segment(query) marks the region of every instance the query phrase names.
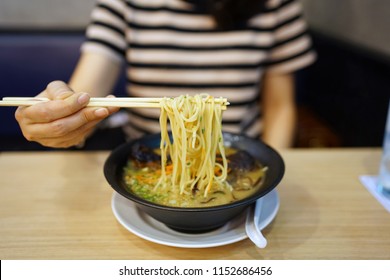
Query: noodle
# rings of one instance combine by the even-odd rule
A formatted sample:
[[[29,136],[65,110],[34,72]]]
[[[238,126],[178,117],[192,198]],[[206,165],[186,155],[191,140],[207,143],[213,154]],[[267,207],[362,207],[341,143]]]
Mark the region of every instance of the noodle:
[[[205,197],[213,186],[222,187],[230,187],[226,180],[227,176],[227,163],[223,141],[222,128],[222,102],[217,102],[212,96],[205,94],[200,94],[193,96],[184,95],[174,98],[164,98],[161,102],[161,112],[160,116],[161,136],[160,148],[161,150],[161,176],[156,187],[172,187],[179,186],[180,190],[180,194],[187,194],[196,191],[203,191]],[[169,175],[166,169],[169,155],[173,168]],[[222,164],[215,161],[218,153],[222,159]],[[172,140],[170,139],[168,129],[169,125],[172,136]]]

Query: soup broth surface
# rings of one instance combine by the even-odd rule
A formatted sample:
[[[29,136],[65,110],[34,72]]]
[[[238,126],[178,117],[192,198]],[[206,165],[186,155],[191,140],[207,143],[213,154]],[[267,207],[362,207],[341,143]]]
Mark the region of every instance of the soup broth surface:
[[[219,186],[217,184],[213,185],[206,197],[203,192],[195,190],[180,193],[180,188],[177,186],[156,187],[161,175],[161,162],[152,157],[155,160],[150,160],[143,162],[130,157],[124,169],[123,177],[127,190],[144,199],[152,202],[158,204],[175,207],[208,207],[231,203],[246,198],[259,190],[265,177],[266,169],[262,164],[245,152],[230,148],[225,148],[226,153],[228,160],[228,175],[227,180],[231,188]],[[158,149],[152,152],[158,156]]]

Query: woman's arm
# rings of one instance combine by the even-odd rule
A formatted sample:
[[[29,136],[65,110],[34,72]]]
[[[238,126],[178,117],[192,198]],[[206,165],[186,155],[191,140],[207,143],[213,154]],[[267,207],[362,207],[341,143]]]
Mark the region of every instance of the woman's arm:
[[[119,61],[115,61],[107,56],[91,52],[87,53],[83,53],[80,58],[71,78],[68,84],[75,92],[85,92],[90,94],[90,96],[105,96],[111,93],[119,76],[121,68]]]
[[[262,102],[262,108],[264,123],[263,135],[262,137],[265,142],[277,149],[284,149],[292,146],[295,134],[296,116],[295,94],[294,85],[294,78],[293,74],[283,74],[267,73],[264,78],[264,82]]]

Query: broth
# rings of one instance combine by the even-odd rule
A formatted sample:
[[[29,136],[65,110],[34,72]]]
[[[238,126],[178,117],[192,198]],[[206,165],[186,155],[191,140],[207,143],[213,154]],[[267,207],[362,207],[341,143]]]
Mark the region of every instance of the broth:
[[[227,180],[231,188],[213,185],[206,198],[203,193],[195,189],[191,191],[180,194],[180,188],[172,186],[168,187],[155,187],[160,178],[161,172],[161,163],[154,155],[158,156],[158,150],[154,151],[149,150],[147,153],[152,153],[153,155],[144,157],[152,160],[139,161],[139,158],[130,157],[124,169],[123,178],[128,191],[148,201],[158,204],[175,207],[208,207],[231,203],[245,198],[255,193],[261,188],[266,172],[266,168],[259,162],[246,152],[230,148],[226,148],[226,153],[228,160],[228,166],[229,170]],[[171,168],[169,164],[166,168]]]

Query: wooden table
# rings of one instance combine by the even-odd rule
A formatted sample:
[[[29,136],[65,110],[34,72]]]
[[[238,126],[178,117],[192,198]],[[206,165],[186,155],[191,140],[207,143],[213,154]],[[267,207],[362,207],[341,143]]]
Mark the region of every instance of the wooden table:
[[[390,214],[374,198],[359,181],[359,174],[376,174],[381,153],[380,149],[297,149],[282,152],[286,165],[286,175],[277,189],[281,200],[280,208],[275,220],[263,231],[269,243],[265,249],[257,249],[249,239],[219,247],[198,249],[179,248],[160,245],[143,239],[129,232],[117,222],[111,209],[112,190],[105,180],[102,170],[108,152],[9,152],[0,154],[0,259],[182,259],[390,259]]]

